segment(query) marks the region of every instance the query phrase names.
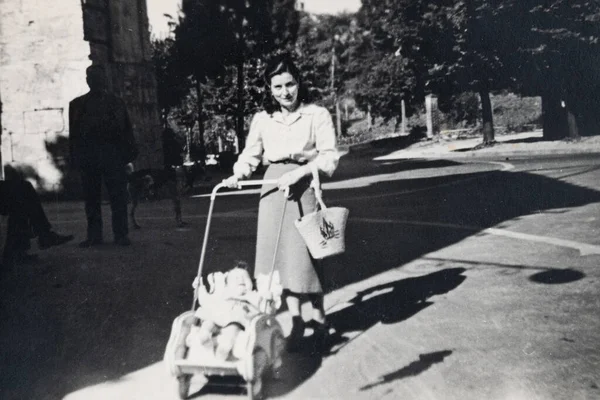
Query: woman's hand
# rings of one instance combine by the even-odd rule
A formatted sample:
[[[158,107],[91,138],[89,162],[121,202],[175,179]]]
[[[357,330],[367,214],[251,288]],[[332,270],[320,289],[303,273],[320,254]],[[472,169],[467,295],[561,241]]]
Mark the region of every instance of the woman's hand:
[[[234,189],[241,189],[241,185],[239,183],[240,179],[237,175],[233,175],[228,178],[224,179],[222,182],[226,187]]]
[[[278,180],[277,185],[280,191],[284,191],[299,181],[306,176],[306,168],[303,166],[295,169],[282,175]]]

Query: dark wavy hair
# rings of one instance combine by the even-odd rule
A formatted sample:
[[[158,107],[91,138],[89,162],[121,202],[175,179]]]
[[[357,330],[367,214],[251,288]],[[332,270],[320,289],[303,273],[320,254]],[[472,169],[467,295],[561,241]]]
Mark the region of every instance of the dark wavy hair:
[[[287,72],[291,74],[298,83],[299,87],[298,96],[298,101],[306,103],[310,101],[308,91],[304,84],[300,71],[289,54],[279,54],[268,61],[263,74],[265,89],[263,100],[263,107],[268,114],[271,114],[280,110],[280,104],[273,98],[270,87],[272,77]]]

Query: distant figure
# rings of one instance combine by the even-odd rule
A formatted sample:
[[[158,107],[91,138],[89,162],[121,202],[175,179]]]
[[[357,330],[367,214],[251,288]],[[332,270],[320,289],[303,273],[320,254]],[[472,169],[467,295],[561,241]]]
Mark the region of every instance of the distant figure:
[[[183,165],[183,169],[185,180],[185,190],[188,191],[194,189],[195,181],[204,176],[204,181],[209,181],[210,177],[206,176],[206,170],[202,163],[198,161],[192,161],[194,162],[184,163]]]
[[[128,202],[126,165],[134,161],[138,152],[131,124],[125,104],[121,99],[107,92],[106,72],[102,66],[92,65],[86,69],[87,81],[90,91],[86,94],[71,101],[69,108],[69,138],[71,167],[79,170],[81,174],[87,222],[87,239],[80,243],[80,247],[89,247],[103,243],[103,232],[101,210],[101,183],[103,179],[108,191],[112,215],[112,227],[115,243],[124,246],[131,245],[128,234],[127,200]]]
[[[164,162],[165,168],[169,168],[183,165],[183,146],[182,142],[178,139],[174,131],[170,127],[166,127],[163,131],[162,140],[163,144],[163,148]]]
[[[31,246],[30,239],[37,236],[39,249],[45,249],[66,243],[73,239],[73,235],[61,235],[53,231],[41,203],[38,195],[31,183],[15,175],[6,180],[0,181],[0,214],[8,216],[8,227],[6,234],[4,251],[2,257],[2,264],[6,266],[24,262],[35,257],[27,253]]]

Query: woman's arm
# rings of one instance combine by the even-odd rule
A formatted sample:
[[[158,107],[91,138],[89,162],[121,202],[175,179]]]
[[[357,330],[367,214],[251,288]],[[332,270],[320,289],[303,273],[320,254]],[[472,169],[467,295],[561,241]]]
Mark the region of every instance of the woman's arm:
[[[239,156],[237,161],[233,167],[233,175],[228,178],[223,180],[223,184],[230,188],[241,188],[238,182],[240,180],[249,178],[259,165],[260,164],[263,152],[263,145],[261,131],[261,118],[260,114],[256,114],[251,122],[249,134],[246,140],[245,148]]]
[[[255,114],[251,123],[250,128],[245,147],[241,154],[239,155],[238,160],[233,167],[234,176],[238,177],[238,179],[244,179],[249,178],[261,162],[263,151],[263,145],[261,131],[261,124],[262,116],[259,114]]]
[[[310,162],[316,165],[318,170],[328,176],[332,176],[338,165],[339,161],[339,155],[336,147],[337,141],[336,135],[331,115],[325,108],[319,107],[313,118],[313,131],[315,138],[315,142],[317,153],[317,157]],[[306,172],[310,175],[310,168],[307,164]]]

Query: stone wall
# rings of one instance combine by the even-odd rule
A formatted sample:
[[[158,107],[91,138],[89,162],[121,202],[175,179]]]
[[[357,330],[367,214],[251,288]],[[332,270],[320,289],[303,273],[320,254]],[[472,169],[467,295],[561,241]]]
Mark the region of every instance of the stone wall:
[[[151,59],[146,4],[146,0],[64,0],[49,2],[42,0],[0,0],[0,87],[2,142],[1,148],[2,164],[12,163],[30,171],[30,175],[39,175],[39,179],[33,179],[39,188],[51,191],[62,190],[69,181],[66,167],[68,128],[68,104],[70,100],[87,92],[85,70],[91,63],[104,64],[108,72],[112,90],[123,98],[127,105],[134,127],[134,133],[140,146],[140,155],[135,168],[162,167],[162,147],[160,122],[156,94],[156,83]]]
[[[135,163],[136,169],[162,167],[162,146],[160,120],[157,99],[157,87],[153,65],[151,61],[151,52],[146,4],[146,0],[85,0],[83,8],[85,38],[90,44],[92,63],[105,65],[108,72],[111,90],[122,98],[127,105],[136,138],[140,148],[140,155]]]
[[[62,0],[58,2],[47,2],[39,0],[0,0],[0,99],[2,103],[2,162],[32,167],[41,178],[36,182],[48,190],[58,190],[61,180],[61,171],[46,148],[46,143],[66,138],[68,134],[68,104],[71,99],[86,92],[85,69],[89,64],[89,45],[83,40],[83,29],[80,0]]]

